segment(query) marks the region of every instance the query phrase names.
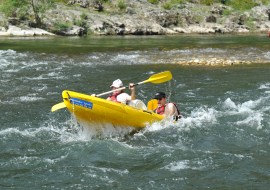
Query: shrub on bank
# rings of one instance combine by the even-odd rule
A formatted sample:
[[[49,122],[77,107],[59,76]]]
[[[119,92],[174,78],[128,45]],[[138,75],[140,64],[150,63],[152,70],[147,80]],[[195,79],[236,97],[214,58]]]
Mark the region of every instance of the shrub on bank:
[[[68,0],[53,0],[57,3],[62,3],[66,4],[70,1]]]
[[[126,6],[124,1],[120,1],[118,2],[118,6],[122,11],[122,9],[126,9]]]
[[[215,2],[219,2],[219,0],[200,0],[201,3],[206,5],[210,5]]]
[[[87,32],[87,35],[93,35],[94,33],[90,28]]]
[[[159,0],[148,0],[148,2],[152,4],[156,4],[156,6],[159,2]]]
[[[231,7],[237,10],[249,10],[256,6],[257,6],[261,5],[257,2],[253,0],[228,0],[224,3],[228,6],[232,6]]]
[[[161,6],[166,10],[170,10],[172,8],[172,4],[170,3],[165,3]]]
[[[68,28],[72,27],[72,24],[70,23],[63,23],[60,22],[56,23],[54,27],[56,28],[52,31],[52,32],[56,34],[60,34],[60,36],[62,32],[66,32]]]
[[[83,12],[81,15],[81,17],[82,19],[87,20],[88,18],[87,14]]]
[[[226,16],[231,15],[232,11],[233,10],[226,9],[222,11],[222,15]]]

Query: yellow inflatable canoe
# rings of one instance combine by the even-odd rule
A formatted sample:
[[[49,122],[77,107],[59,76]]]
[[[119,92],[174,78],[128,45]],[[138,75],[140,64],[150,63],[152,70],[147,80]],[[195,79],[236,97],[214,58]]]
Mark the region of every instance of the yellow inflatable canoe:
[[[62,96],[65,104],[69,111],[75,115],[79,122],[85,122],[94,123],[98,122],[103,123],[110,123],[116,126],[126,126],[141,127],[145,127],[150,124],[160,121],[166,117],[157,114],[153,112],[143,109],[127,105],[122,103],[118,103],[95,97],[91,96],[70,91],[63,91]]]

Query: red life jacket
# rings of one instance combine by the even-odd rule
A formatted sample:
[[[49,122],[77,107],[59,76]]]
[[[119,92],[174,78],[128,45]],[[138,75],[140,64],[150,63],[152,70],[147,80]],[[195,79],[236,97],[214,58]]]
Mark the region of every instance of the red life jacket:
[[[121,94],[121,93],[114,92],[114,93],[109,95],[108,97],[112,99],[112,101],[120,103],[122,102],[118,101],[117,100],[117,96]]]
[[[157,114],[164,115],[165,110],[165,106],[166,107],[168,103],[166,103],[166,104],[162,106],[157,108],[156,111]],[[179,117],[180,115],[180,119],[181,118],[179,109],[178,109],[177,105],[173,102],[169,102],[169,103],[173,103],[177,110],[178,114]]]

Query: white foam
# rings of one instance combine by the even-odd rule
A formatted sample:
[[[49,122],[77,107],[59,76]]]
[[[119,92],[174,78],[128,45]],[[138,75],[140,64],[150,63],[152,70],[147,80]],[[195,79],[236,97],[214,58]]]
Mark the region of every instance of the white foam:
[[[177,124],[179,128],[179,130],[184,130],[188,131],[193,128],[209,127],[217,123],[217,119],[216,116],[218,112],[213,108],[203,108],[201,107],[196,109],[191,112],[190,116],[184,118],[184,117],[179,120]]]
[[[14,99],[16,100],[17,99],[22,102],[32,102],[36,101],[45,100],[45,98],[39,97],[33,97],[29,96],[31,97],[27,96],[21,96],[21,97]]]
[[[261,113],[253,113],[253,114],[249,116],[245,119],[242,121],[237,121],[236,124],[238,125],[242,125],[254,127],[258,130],[262,129],[262,122],[263,118]]]
[[[123,54],[119,54],[116,56],[111,58],[111,62],[116,63],[120,63],[124,64],[123,63],[127,65],[135,64],[139,62],[139,63],[143,63],[147,62],[147,60],[141,59],[139,61],[138,57],[139,59],[139,55],[132,54],[132,55]]]
[[[240,159],[241,160],[245,158],[255,159],[251,156],[247,156],[240,154],[234,154],[228,153],[224,153],[225,156],[234,156]]]
[[[225,109],[228,108],[233,110],[236,111],[231,113],[234,114],[235,114],[235,112],[239,113],[240,114],[248,114],[253,113],[253,112],[252,108],[253,110],[261,101],[261,99],[259,99],[255,101],[250,100],[241,104],[236,105],[230,98],[226,99],[224,103],[224,107]]]
[[[71,119],[60,125],[66,126],[61,128],[54,126],[58,125],[59,127],[59,124],[49,123],[49,127],[54,131],[62,135],[60,137],[61,142],[65,143],[75,141],[88,141],[96,138],[100,139],[101,138],[111,138],[109,139],[116,138],[121,138],[135,130],[135,128],[133,127],[121,126],[113,126],[112,124],[106,123],[95,123],[83,122],[79,123],[76,118],[72,113],[71,115]]]
[[[19,71],[19,69],[7,69],[9,70],[5,70],[5,72],[10,73],[14,73]]]
[[[95,59],[98,60],[100,58],[97,56],[90,56],[89,58]]]
[[[189,163],[191,162],[188,160],[184,160],[182,161],[176,162],[170,163],[170,164],[165,166],[164,168],[171,171],[175,171],[187,169],[190,169]]]
[[[50,131],[50,128],[44,127],[39,127],[41,128],[32,129],[34,128],[29,128],[25,130],[20,130],[16,128],[11,128],[5,129],[0,131],[0,135],[3,136],[10,134],[18,134],[22,136],[29,137],[33,137],[38,133],[42,131]]]
[[[46,86],[42,86],[44,87],[34,87],[31,89],[38,91],[42,91],[47,89],[49,87]]]
[[[45,95],[50,95],[59,94],[59,92],[49,92]]]
[[[224,103],[224,107],[226,108],[233,109],[237,109],[237,107],[235,103],[229,98],[227,98]]]
[[[270,83],[268,83],[260,85],[259,89],[269,89],[270,87]]]
[[[157,122],[150,124],[152,125],[147,125],[143,130],[138,133],[140,133],[144,134],[148,132],[152,132],[166,129],[167,128],[173,127],[175,124],[172,118],[173,117],[168,117],[163,120],[158,122]]]
[[[270,108],[269,106],[265,106],[265,102],[269,102],[270,97],[260,97],[259,99],[254,101],[252,100],[247,101],[241,104],[242,103],[237,104],[237,105],[229,98],[225,101],[223,106],[224,110],[221,114],[229,116],[234,116],[241,115],[241,120],[236,121],[236,125],[242,125],[251,127],[255,128],[259,130],[263,128],[263,121],[265,117],[265,112],[267,112]]]
[[[269,51],[265,53],[263,53],[263,56],[268,59],[270,59],[270,52]]]
[[[59,161],[66,158],[68,155],[68,154],[64,156],[59,157],[61,158],[50,159],[50,158],[39,157],[31,156],[33,157],[26,156],[14,158],[12,159],[8,162],[1,163],[1,165],[8,165],[12,164],[15,165],[17,164],[30,165],[42,163],[54,164]]]

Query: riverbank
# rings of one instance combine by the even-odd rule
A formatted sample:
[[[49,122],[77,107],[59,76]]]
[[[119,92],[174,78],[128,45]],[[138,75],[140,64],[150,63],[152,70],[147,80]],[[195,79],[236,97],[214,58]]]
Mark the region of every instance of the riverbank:
[[[270,29],[270,8],[269,4],[265,5],[258,1],[257,6],[249,10],[238,10],[220,3],[213,3],[209,5],[202,4],[198,1],[192,1],[172,4],[169,10],[163,5],[167,2],[162,0],[159,4],[153,4],[145,0],[138,1],[130,0],[124,2],[124,8],[119,6],[118,2],[109,1],[99,4],[95,1],[89,0],[82,1],[76,0],[72,0],[65,4],[57,4],[54,9],[47,10],[42,19],[42,27],[38,29],[33,18],[33,12],[29,11],[29,17],[20,18],[15,13],[13,17],[5,18],[3,14],[0,17],[0,36],[35,36],[50,35],[71,36],[102,35],[100,36],[111,35],[170,35],[193,34],[226,34],[259,33],[267,33]]]

